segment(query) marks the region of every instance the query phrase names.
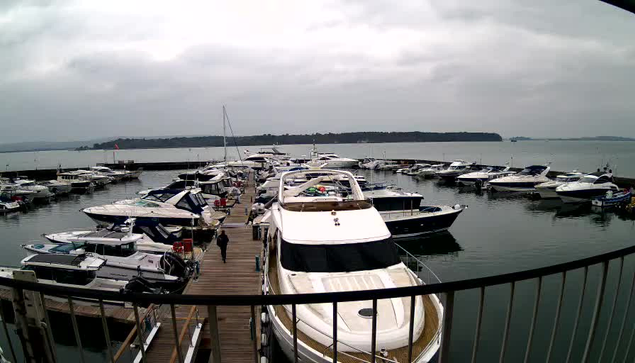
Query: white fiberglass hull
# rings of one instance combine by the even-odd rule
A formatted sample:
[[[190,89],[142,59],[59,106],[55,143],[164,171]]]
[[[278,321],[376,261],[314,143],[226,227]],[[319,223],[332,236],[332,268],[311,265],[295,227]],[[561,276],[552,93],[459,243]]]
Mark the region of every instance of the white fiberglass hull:
[[[294,357],[293,337],[291,333],[284,325],[277,315],[273,306],[267,306],[268,315],[273,332],[280,347],[288,360],[293,361]],[[304,343],[301,339],[297,340],[299,362],[322,363],[333,363],[333,358],[322,353]],[[440,338],[435,340],[417,357],[413,357],[413,363],[428,363],[435,357],[440,348]],[[429,295],[440,319],[443,317],[443,307],[436,295]],[[311,329],[308,325],[300,321],[298,324],[298,330]],[[346,352],[342,352],[342,345],[338,344],[340,351],[339,355],[344,358],[349,358],[346,354]]]

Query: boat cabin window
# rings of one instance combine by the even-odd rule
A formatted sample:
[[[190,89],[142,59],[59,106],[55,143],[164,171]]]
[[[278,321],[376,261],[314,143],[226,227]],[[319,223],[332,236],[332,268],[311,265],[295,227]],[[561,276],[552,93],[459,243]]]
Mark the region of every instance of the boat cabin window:
[[[23,268],[25,270],[35,271],[36,276],[38,279],[55,281],[58,283],[76,285],[86,285],[95,279],[96,273],[95,271],[69,270],[58,268],[51,268],[43,266],[34,266],[30,265]]]
[[[593,183],[595,182],[597,178],[593,176],[585,176],[579,180],[579,182],[584,183]]]
[[[161,242],[170,240],[169,239],[169,233],[164,227],[160,225],[157,225],[153,227],[147,226],[140,226],[141,231],[151,238],[152,240],[157,241],[161,241]]]
[[[102,244],[97,244],[87,243],[85,246],[85,252],[95,253],[103,256],[126,257],[130,256],[136,252],[134,242],[114,246]]]
[[[292,271],[333,273],[338,272],[347,272],[380,269],[395,265],[401,262],[397,249],[392,239],[372,242],[343,244],[333,245],[311,245],[290,243],[282,240],[281,245],[281,263],[284,268]]]
[[[611,183],[611,179],[606,175],[601,175],[594,183],[594,184],[598,184]]]

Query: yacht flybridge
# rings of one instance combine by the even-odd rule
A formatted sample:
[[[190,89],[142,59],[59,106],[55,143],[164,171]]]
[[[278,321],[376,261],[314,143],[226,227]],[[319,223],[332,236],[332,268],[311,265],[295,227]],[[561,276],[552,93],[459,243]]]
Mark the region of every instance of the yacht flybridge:
[[[422,281],[401,262],[390,233],[380,214],[364,196],[355,178],[349,171],[321,170],[317,176],[314,170],[287,172],[281,176],[277,202],[264,218],[271,224],[268,234],[268,256],[266,260],[264,294],[302,294],[380,289],[420,285]],[[410,299],[388,299],[379,301],[375,313],[371,301],[338,303],[337,318],[332,315],[332,307],[328,304],[298,305],[297,310],[297,329],[301,332],[296,345],[300,362],[333,362],[330,348],[333,341],[333,322],[336,318],[339,362],[353,360],[363,362],[375,361],[371,356],[372,315],[377,314],[376,352],[384,352],[389,361],[405,362],[407,357],[410,322]],[[439,349],[439,340],[434,337],[440,331],[443,314],[443,308],[435,294],[416,298],[413,337],[413,362],[429,362]],[[288,308],[281,306],[268,306],[267,310],[275,334],[283,351],[289,358],[293,358],[292,315]],[[348,179],[351,187],[338,189],[324,187],[335,184],[338,179]],[[286,188],[290,180],[309,179],[300,185]],[[306,173],[313,173],[313,178],[306,178]]]

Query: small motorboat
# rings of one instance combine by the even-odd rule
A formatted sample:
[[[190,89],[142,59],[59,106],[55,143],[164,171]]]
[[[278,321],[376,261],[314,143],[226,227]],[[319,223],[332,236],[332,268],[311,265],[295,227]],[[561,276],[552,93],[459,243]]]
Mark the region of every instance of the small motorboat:
[[[86,255],[52,254],[36,254],[28,256],[21,261],[21,267],[0,267],[0,277],[10,279],[32,281],[48,285],[114,292],[141,292],[160,293],[161,289],[136,276],[131,281],[127,281],[98,277],[97,274],[106,262],[104,259]],[[73,301],[80,304],[89,305],[97,304],[97,300],[73,297]],[[65,303],[69,302],[66,297],[47,296],[47,298]],[[105,300],[104,304],[123,305],[123,301],[111,301]]]
[[[557,195],[566,203],[577,203],[588,202],[597,197],[605,196],[608,191],[615,193],[620,190],[618,186],[612,182],[613,178],[612,174],[609,173],[600,175],[599,176],[595,173],[586,175],[576,182],[568,183],[560,186],[556,188]]]
[[[465,161],[457,159],[450,164],[447,169],[440,170],[435,173],[435,175],[444,180],[453,181],[459,176],[468,173],[472,171],[472,165],[474,164]]]
[[[426,179],[427,178],[431,178],[435,176],[437,172],[443,170],[444,166],[443,164],[434,164],[424,168],[419,169],[416,175],[414,175],[418,178]]]
[[[585,174],[578,172],[574,170],[574,171],[561,175],[556,176],[556,179],[554,180],[539,184],[535,186],[536,190],[539,194],[542,200],[543,199],[559,198],[555,190],[560,186],[565,184],[579,181]]]
[[[626,190],[615,192],[610,190],[603,196],[597,197],[591,200],[593,206],[602,207],[602,208],[615,206],[623,204],[628,204],[631,200],[632,194],[632,190]]]
[[[494,179],[515,174],[515,172],[511,171],[509,167],[504,167],[490,166],[481,170],[461,175],[457,177],[457,182],[462,185],[471,185],[482,186],[486,183]]]
[[[14,201],[0,201],[0,214],[7,214],[13,212],[19,211],[21,207],[21,206],[18,202]]]

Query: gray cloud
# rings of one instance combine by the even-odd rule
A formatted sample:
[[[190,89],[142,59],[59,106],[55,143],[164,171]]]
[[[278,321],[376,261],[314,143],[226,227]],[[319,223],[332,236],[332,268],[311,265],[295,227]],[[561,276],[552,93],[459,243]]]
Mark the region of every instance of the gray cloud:
[[[235,4],[193,4],[189,9],[150,2],[89,4],[67,1],[2,2],[0,9],[0,117],[3,127],[0,142],[86,139],[114,135],[145,136],[216,134],[220,132],[220,106],[227,103],[237,134],[374,130],[493,131],[508,135],[549,136],[618,135],[635,136],[635,106],[631,97],[635,76],[635,49],[630,38],[635,32],[635,18],[630,14],[597,1],[584,3],[517,0],[489,0],[472,4],[461,1],[402,2],[337,0],[324,4],[290,2],[274,7],[246,0]]]

